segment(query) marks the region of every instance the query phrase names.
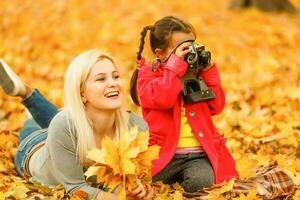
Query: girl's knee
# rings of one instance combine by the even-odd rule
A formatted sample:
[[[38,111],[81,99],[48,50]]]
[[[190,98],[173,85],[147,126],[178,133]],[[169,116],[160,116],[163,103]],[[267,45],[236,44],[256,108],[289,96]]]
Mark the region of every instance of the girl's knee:
[[[188,178],[182,182],[182,186],[185,191],[191,193],[196,192],[206,187],[211,187],[214,183],[214,177],[213,173],[212,175],[205,174],[205,176],[192,176]]]

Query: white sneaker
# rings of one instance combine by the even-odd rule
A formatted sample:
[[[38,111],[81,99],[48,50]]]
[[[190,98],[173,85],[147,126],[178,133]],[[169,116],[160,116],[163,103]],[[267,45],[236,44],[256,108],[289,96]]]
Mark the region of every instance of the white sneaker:
[[[2,87],[6,94],[13,96],[21,96],[25,95],[26,91],[25,85],[23,83],[18,76],[19,75],[16,75],[8,65],[8,64],[3,61],[4,60],[0,59],[0,86]]]

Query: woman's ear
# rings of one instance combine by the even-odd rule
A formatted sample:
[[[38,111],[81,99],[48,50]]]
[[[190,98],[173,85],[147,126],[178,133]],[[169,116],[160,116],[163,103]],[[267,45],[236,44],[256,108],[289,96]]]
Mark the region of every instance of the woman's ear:
[[[81,98],[83,103],[85,104],[87,101],[86,97],[85,96],[84,92],[81,92]]]
[[[166,55],[164,54],[166,54],[162,49],[158,48],[156,48],[154,52],[155,52],[156,57],[160,59],[160,60],[164,60],[163,59]]]

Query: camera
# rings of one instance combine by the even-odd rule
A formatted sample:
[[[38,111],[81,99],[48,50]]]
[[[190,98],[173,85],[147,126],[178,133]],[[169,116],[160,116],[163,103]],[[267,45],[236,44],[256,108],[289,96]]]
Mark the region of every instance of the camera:
[[[203,69],[210,64],[211,59],[211,55],[210,51],[205,51],[205,49],[204,45],[198,44],[193,42],[191,46],[189,48],[190,52],[186,55],[184,60],[188,63],[190,68],[193,70],[201,70]]]
[[[213,91],[207,87],[203,79],[199,76],[199,72],[201,71],[210,64],[211,59],[211,55],[210,51],[206,51],[204,45],[198,44],[193,41],[191,45],[189,48],[190,52],[186,55],[184,59],[188,64],[188,69],[186,73],[181,79],[181,80],[183,87],[183,93],[182,91],[184,101],[187,103],[192,103],[213,99],[215,98],[215,95]]]

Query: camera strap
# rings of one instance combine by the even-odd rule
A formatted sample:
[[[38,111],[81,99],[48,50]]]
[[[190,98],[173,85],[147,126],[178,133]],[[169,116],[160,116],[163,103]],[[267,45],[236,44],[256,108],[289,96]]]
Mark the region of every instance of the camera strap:
[[[169,52],[171,53],[167,53],[169,54],[160,62],[163,63],[167,62],[170,57],[176,50],[179,46],[186,42],[192,42],[192,43],[196,41],[194,40],[188,40],[184,41],[180,43],[174,48]]]

